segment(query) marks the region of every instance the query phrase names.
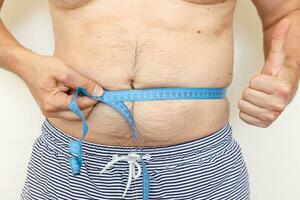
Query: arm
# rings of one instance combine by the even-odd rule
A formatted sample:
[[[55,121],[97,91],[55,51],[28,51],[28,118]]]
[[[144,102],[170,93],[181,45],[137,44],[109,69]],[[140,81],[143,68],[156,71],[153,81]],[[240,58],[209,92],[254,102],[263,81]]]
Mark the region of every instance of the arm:
[[[294,59],[297,63],[299,67],[300,72],[300,0],[272,0],[274,1],[266,0],[253,0],[253,1],[257,8],[260,17],[262,21],[264,34],[264,46],[265,56],[267,57],[271,49],[272,34],[277,24],[284,18],[288,18],[291,24],[289,32],[287,36],[284,49],[286,55],[290,58]]]
[[[22,64],[20,63],[24,63],[26,57],[29,58],[34,56],[34,54],[27,49],[21,46],[10,33],[3,24],[2,19],[0,19],[0,66],[5,69],[14,73],[19,74],[19,70]],[[0,0],[0,13],[1,11],[4,0]]]
[[[255,76],[250,80],[249,85],[243,92],[242,98],[239,102],[240,114],[240,118],[247,123],[253,125],[261,127],[267,127],[275,121],[278,116],[282,113],[285,108],[291,101],[297,92],[300,75],[300,1],[296,0],[276,0],[272,1],[266,0],[253,0],[262,21],[264,34],[264,49],[266,61],[262,69],[261,74]]]
[[[39,55],[24,47],[15,39],[5,27],[0,18],[0,67],[16,74],[24,80],[38,104],[42,112],[46,117],[59,118],[70,120],[76,120],[80,119],[69,110],[68,106],[73,96],[69,93],[75,90],[78,86],[84,87],[89,93],[100,96],[104,90],[95,82],[79,74],[66,65],[62,60],[52,56],[45,56]],[[79,97],[78,104],[86,118],[92,110],[93,106],[98,102],[87,97]],[[4,1],[5,0],[0,0],[0,10]]]

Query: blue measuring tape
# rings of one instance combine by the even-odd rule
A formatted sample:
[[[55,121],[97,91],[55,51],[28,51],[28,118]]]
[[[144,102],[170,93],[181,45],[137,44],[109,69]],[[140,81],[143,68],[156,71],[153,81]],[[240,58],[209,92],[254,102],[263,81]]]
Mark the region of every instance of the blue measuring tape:
[[[85,118],[82,113],[77,103],[77,99],[80,94],[87,96],[95,100],[100,101],[110,106],[117,111],[126,119],[130,126],[132,130],[132,134],[136,141],[139,142],[139,138],[137,134],[133,119],[129,110],[123,101],[140,101],[163,100],[176,100],[183,99],[181,100],[204,99],[220,99],[225,98],[226,94],[226,88],[169,88],[150,88],[144,89],[122,90],[117,90],[111,91],[105,90],[101,96],[94,96],[90,94],[82,87],[78,87],[69,105],[69,109],[79,117],[82,121],[82,136],[80,140],[71,142],[69,147],[69,151],[74,156],[70,159],[70,163],[73,175],[79,175],[82,164],[83,163],[82,142],[85,138],[88,131],[88,125]],[[148,199],[149,193],[149,185],[150,181],[148,172],[145,164],[142,159],[143,169],[143,198],[144,200]]]

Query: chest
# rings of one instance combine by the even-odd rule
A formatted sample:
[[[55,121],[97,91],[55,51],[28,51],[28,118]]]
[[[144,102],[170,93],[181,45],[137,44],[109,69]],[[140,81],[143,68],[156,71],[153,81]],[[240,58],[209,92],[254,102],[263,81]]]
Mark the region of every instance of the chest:
[[[86,5],[91,2],[96,0],[49,0],[51,1],[58,7],[65,9],[72,9],[79,8]],[[184,1],[197,4],[209,5],[212,4],[217,4],[225,2],[227,0],[181,0],[179,1]],[[175,1],[177,0],[173,0]]]

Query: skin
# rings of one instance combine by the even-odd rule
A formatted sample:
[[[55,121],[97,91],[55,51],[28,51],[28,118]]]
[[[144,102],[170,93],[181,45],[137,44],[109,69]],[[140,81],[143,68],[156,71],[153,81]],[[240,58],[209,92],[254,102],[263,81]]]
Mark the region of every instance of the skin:
[[[151,0],[128,0],[121,6],[119,0],[49,0],[55,37],[55,50],[52,56],[41,56],[27,49],[17,42],[1,22],[0,27],[0,64],[6,69],[19,75],[27,84],[43,113],[55,126],[68,134],[78,138],[81,136],[81,122],[67,107],[77,86],[82,86],[95,95],[101,95],[103,88],[110,90],[120,90],[159,87],[228,87],[232,80],[233,52],[233,32],[232,28],[235,0]],[[253,77],[249,82],[238,105],[240,109],[240,118],[247,123],[256,126],[269,127],[291,101],[296,93],[300,75],[299,59],[300,51],[300,12],[300,2],[296,0],[252,0],[257,8],[264,27],[266,62],[260,74]],[[162,146],[175,144],[201,138],[211,134],[223,127],[229,120],[229,104],[227,98],[218,100],[209,100],[125,102],[132,114],[140,139],[140,146]],[[79,105],[87,119],[90,129],[87,140],[96,143],[124,146],[137,146],[131,135],[131,129],[121,115],[105,104],[80,96]]]

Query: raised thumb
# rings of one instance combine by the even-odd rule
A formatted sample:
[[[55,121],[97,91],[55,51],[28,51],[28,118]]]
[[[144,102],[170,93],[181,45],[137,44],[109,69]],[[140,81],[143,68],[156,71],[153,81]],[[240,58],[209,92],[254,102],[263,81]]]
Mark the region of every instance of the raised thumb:
[[[271,49],[267,59],[264,67],[263,68],[262,73],[270,75],[275,76],[279,73],[281,69],[284,65],[285,60],[285,56],[284,47],[287,37],[290,26],[290,20],[286,18],[282,20],[276,25],[276,26],[272,34],[271,47]]]

